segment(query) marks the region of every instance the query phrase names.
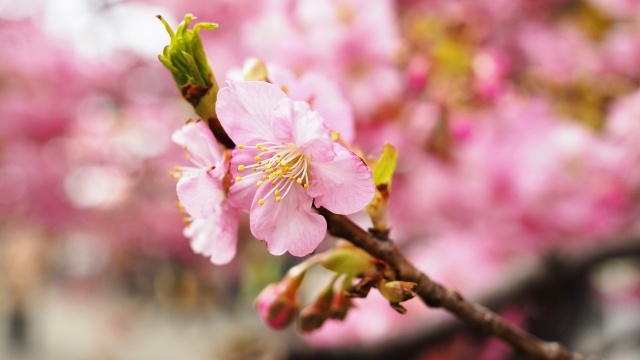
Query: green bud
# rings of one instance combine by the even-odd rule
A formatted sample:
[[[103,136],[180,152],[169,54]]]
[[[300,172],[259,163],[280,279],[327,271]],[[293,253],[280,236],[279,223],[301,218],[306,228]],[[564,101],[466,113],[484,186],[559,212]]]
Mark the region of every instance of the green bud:
[[[165,20],[161,16],[157,16],[165,27],[170,37],[170,44],[166,46],[158,57],[160,61],[171,73],[184,98],[193,105],[199,115],[204,119],[215,118],[215,103],[218,87],[206,57],[199,33],[200,29],[211,30],[217,29],[218,25],[213,23],[197,23],[192,30],[188,28],[194,18],[192,14],[187,14],[182,22],[174,32]]]
[[[392,303],[399,303],[411,299],[417,295],[415,291],[417,284],[413,282],[397,281],[382,281],[378,286],[380,293],[388,300]]]
[[[377,269],[374,262],[375,259],[365,251],[355,246],[341,246],[333,249],[325,254],[322,264],[328,270],[341,274],[346,274],[353,277],[375,273]]]

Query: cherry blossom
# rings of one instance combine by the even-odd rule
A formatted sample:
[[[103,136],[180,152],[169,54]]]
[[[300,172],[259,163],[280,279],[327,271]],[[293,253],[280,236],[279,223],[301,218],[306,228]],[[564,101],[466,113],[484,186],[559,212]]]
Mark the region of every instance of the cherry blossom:
[[[212,133],[203,121],[188,123],[173,133],[172,140],[183,147],[188,151],[187,157],[196,167],[176,167],[172,175],[179,179],[177,185],[177,194],[180,201],[186,211],[192,218],[191,224],[185,229],[184,234],[191,239],[191,247],[197,253],[210,257],[211,261],[216,264],[225,264],[232,260],[236,252],[238,221],[237,210],[229,205],[224,192],[222,181],[227,172],[227,165],[224,157],[220,152]]]
[[[280,87],[293,100],[307,101],[313,111],[317,111],[323,119],[327,127],[338,132],[341,139],[347,142],[353,142],[355,137],[355,121],[351,105],[344,96],[339,86],[321,73],[307,72],[298,77],[292,70],[270,63],[264,64],[268,81]],[[252,80],[246,77],[255,66],[261,64],[261,61],[255,58],[249,58],[245,60],[243,69],[235,68],[228,72],[228,79],[233,81]]]
[[[360,210],[372,199],[375,190],[370,170],[359,157],[339,144],[333,143],[330,132],[317,112],[312,111],[307,102],[290,100],[278,86],[264,82],[253,81],[249,82],[229,82],[229,87],[219,90],[216,110],[221,123],[238,147],[233,151],[230,169],[235,182],[230,188],[229,199],[234,206],[250,211],[250,224],[253,235],[267,243],[270,252],[276,256],[288,251],[295,256],[304,256],[313,251],[324,237],[326,230],[326,220],[312,210],[312,204],[340,214],[351,214]]]

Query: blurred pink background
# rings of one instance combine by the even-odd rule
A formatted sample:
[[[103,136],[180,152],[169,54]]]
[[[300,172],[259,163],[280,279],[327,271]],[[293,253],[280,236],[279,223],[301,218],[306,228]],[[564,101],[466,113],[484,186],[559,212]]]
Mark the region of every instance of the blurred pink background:
[[[511,320],[541,336],[608,359],[636,359],[640,354],[640,140],[640,0],[426,0],[268,0],[264,1],[230,0],[186,1],[158,0],[0,0],[0,359],[506,359],[515,358],[505,346],[458,325],[446,312],[426,309],[417,299],[408,303],[409,314],[398,316],[377,293],[359,301],[344,322],[331,322],[310,336],[269,330],[254,311],[252,301],[264,285],[277,280],[298,258],[269,256],[264,245],[251,237],[244,218],[238,258],[222,268],[192,252],[182,233],[184,225],[169,170],[185,161],[181,149],[170,141],[171,133],[196,113],[180,97],[170,75],[156,58],[170,39],[155,15],[161,14],[174,28],[186,12],[221,25],[218,30],[201,33],[215,77],[222,86],[250,55],[301,74],[316,72],[330,79],[349,102],[355,121],[355,143],[365,155],[376,156],[386,140],[398,148],[399,160],[391,197],[391,234],[412,261],[433,278],[495,308]],[[328,275],[320,271],[313,273],[305,294],[310,300]],[[366,228],[370,221],[362,213],[353,218]]]

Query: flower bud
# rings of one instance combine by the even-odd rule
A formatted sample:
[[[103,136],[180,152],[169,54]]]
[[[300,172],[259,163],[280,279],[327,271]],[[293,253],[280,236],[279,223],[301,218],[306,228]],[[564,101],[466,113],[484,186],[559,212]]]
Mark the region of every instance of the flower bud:
[[[243,75],[245,81],[268,81],[267,67],[265,63],[261,60],[257,58],[250,58],[244,61],[243,68]]]
[[[387,282],[383,280],[379,283],[378,288],[381,294],[388,300],[392,303],[398,303],[403,302],[412,298],[416,296],[415,288],[417,287],[417,284],[413,282],[397,281],[391,281]]]
[[[340,292],[335,295],[332,302],[329,313],[329,318],[337,320],[344,320],[349,310],[355,306],[352,301],[351,297],[347,296],[345,292]]]
[[[333,301],[334,296],[333,285],[333,281],[327,287],[318,297],[315,302],[302,310],[300,314],[300,328],[302,332],[307,333],[311,332],[321,327],[326,319],[330,318],[330,311]]]
[[[170,36],[170,44],[164,47],[163,53],[158,56],[159,59],[171,73],[177,85],[181,90],[183,95],[193,106],[197,108],[201,99],[211,88],[214,96],[217,92],[217,86],[211,69],[207,60],[199,33],[199,29],[213,30],[219,26],[213,23],[197,23],[192,30],[188,28],[190,23],[194,18],[192,14],[187,14],[174,33],[166,21],[160,16],[158,16]],[[204,115],[199,113],[199,115],[207,119]]]
[[[255,306],[258,312],[268,326],[276,330],[283,329],[289,325],[293,321],[299,310],[299,304],[296,297],[291,297],[281,291],[281,284],[275,283],[267,286],[260,294],[256,300]]]
[[[377,269],[374,262],[375,259],[365,251],[355,246],[343,246],[334,249],[327,253],[321,264],[328,270],[341,274],[346,274],[350,276],[361,276],[375,273]]]
[[[258,296],[255,303],[256,308],[259,314],[268,326],[276,330],[283,329],[293,322],[299,311],[300,307],[297,295],[297,291],[301,283],[305,273],[302,272],[294,276],[288,275],[280,282],[268,285]]]

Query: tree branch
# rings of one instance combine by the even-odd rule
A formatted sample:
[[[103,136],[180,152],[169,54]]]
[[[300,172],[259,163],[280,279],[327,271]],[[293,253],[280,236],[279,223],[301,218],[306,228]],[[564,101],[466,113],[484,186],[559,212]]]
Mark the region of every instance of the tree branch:
[[[555,342],[545,342],[524,331],[510,324],[504,319],[487,308],[464,299],[460,293],[431,280],[428,276],[420,271],[404,257],[395,244],[389,239],[377,237],[373,234],[362,229],[345,216],[335,214],[323,208],[319,208],[318,212],[326,219],[328,226],[328,232],[334,236],[345,239],[368,252],[373,256],[388,263],[396,272],[399,280],[414,282],[418,284],[416,291],[421,299],[430,307],[435,308],[441,307],[447,310],[463,321],[478,328],[486,333],[499,338],[506,342],[516,351],[526,355],[533,359],[558,360],[577,360],[588,359],[584,355],[571,352],[561,345]]]

